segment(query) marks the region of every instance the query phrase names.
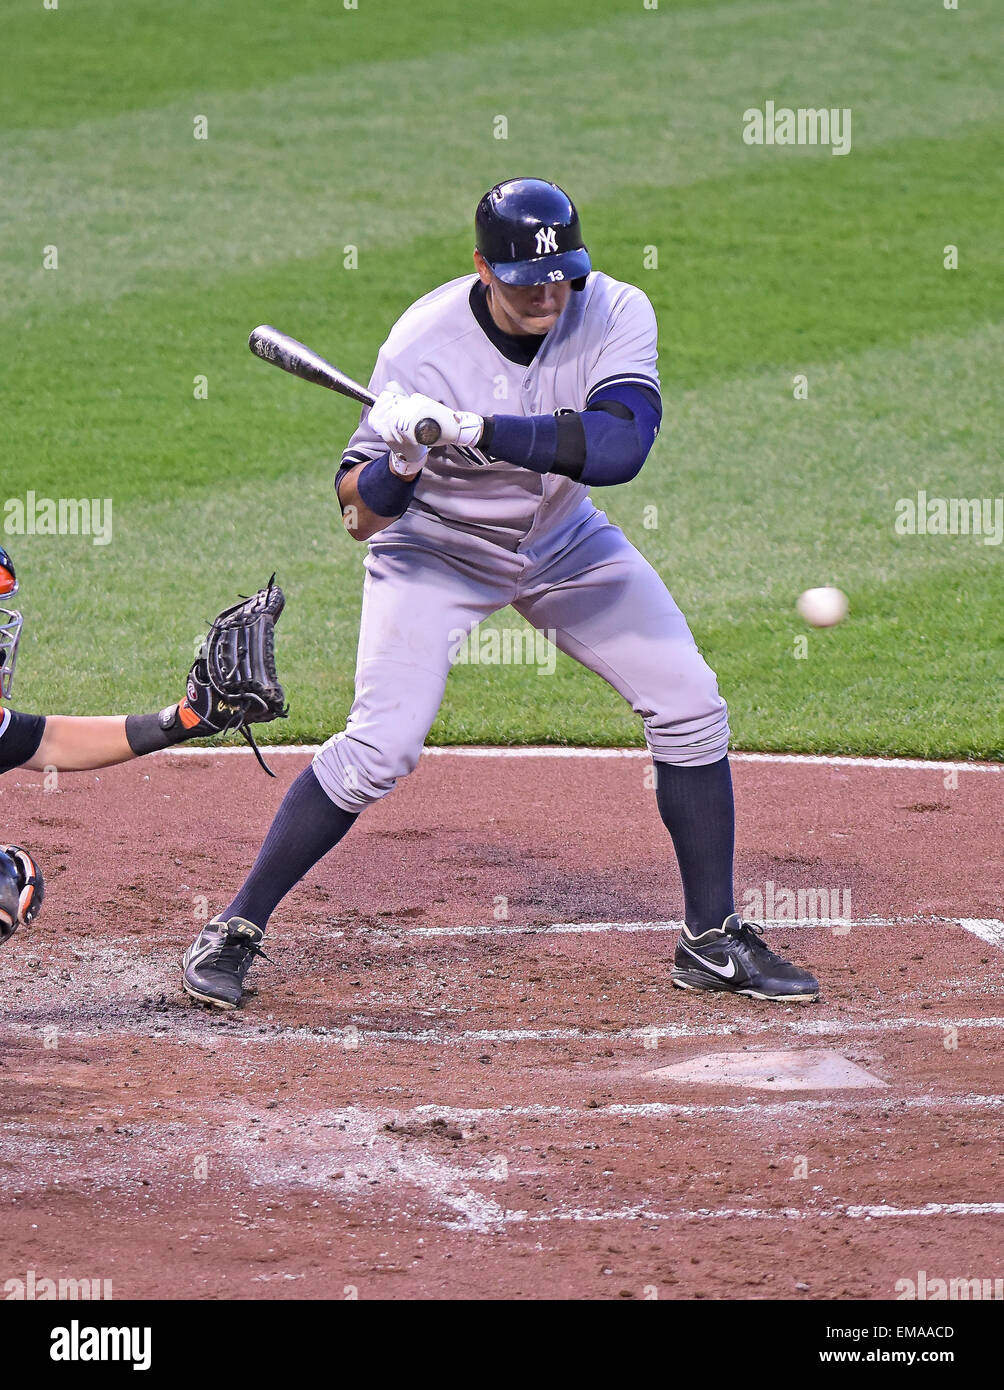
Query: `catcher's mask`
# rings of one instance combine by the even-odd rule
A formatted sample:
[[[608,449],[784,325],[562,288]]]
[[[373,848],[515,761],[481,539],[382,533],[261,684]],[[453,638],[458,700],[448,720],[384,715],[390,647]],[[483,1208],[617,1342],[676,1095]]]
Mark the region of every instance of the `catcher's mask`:
[[[0,607],[0,698],[9,698],[11,691],[23,619],[22,614],[18,611]],[[19,587],[12,561],[7,551],[0,546],[0,602],[16,595]]]

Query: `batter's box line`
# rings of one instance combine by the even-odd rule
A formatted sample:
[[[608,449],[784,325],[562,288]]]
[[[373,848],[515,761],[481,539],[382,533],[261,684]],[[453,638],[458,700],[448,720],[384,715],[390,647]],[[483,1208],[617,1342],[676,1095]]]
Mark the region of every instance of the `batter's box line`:
[[[612,934],[679,933],[685,923],[675,920],[608,922],[573,923],[572,922],[531,925],[488,924],[422,927],[387,923],[377,927],[361,926],[350,931],[363,935],[376,937],[405,935],[418,938],[457,937],[483,937]],[[961,927],[991,945],[1004,948],[1004,922],[997,919],[979,919],[929,915],[925,916],[870,917],[859,919],[820,918],[816,919],[777,918],[764,920],[761,925],[773,929],[829,928],[836,935],[849,934],[853,930],[887,927],[952,925]]]
[[[489,1042],[646,1042],[720,1036],[741,1037],[779,1032],[816,1037],[907,1032],[912,1029],[965,1030],[1004,1030],[1004,1018],[996,1016],[970,1019],[902,1017],[883,1019],[790,1019],[752,1020],[712,1025],[656,1025],[610,1030],[567,1028],[535,1029],[528,1028],[482,1029],[453,1033],[432,1029],[369,1029],[362,1020],[354,1019],[359,1043],[408,1043],[441,1047],[451,1046],[460,1047]],[[308,1030],[287,1030],[283,1036],[311,1037]],[[340,1030],[331,1030],[328,1040],[342,1046]]]
[[[68,1025],[60,1031],[64,1039],[105,1040],[111,1036],[128,1036],[184,1046],[196,1045],[211,1051],[228,1045],[255,1048],[277,1044],[300,1043],[340,1049],[403,1044],[420,1047],[461,1048],[490,1043],[622,1043],[635,1044],[719,1037],[733,1039],[778,1034],[819,1038],[868,1035],[932,1029],[959,1035],[966,1031],[1004,1031],[1004,1017],[961,1018],[953,1017],[834,1018],[830,1019],[774,1017],[768,1020],[750,1018],[724,1023],[651,1025],[607,1030],[579,1028],[486,1028],[452,1033],[439,1029],[373,1028],[357,1013],[345,1026],[267,1025],[252,1017],[254,1031],[225,1027],[206,1028],[199,1019],[174,1018],[161,1024],[126,1016],[115,1020],[114,1032],[105,1014],[102,1029]],[[4,1019],[1,1031],[15,1038],[36,1038],[48,1016],[35,1021]]]
[[[736,1220],[763,1221],[812,1221],[850,1219],[870,1220],[887,1218],[910,1219],[953,1216],[1004,1216],[1004,1202],[931,1203],[922,1206],[902,1208],[885,1205],[869,1205],[853,1204],[816,1209],[783,1208],[779,1209],[746,1208],[698,1209],[661,1212],[640,1205],[609,1209],[561,1209],[531,1214],[526,1211],[506,1211],[505,1222],[533,1224],[568,1221],[593,1223],[620,1221],[634,1221],[660,1223],[679,1221]]]
[[[492,1107],[467,1107],[429,1102],[410,1108],[390,1109],[355,1105],[332,1113],[351,1122],[364,1117],[378,1130],[390,1123],[405,1127],[416,1124],[429,1125],[440,1120],[462,1126],[526,1119],[592,1125],[607,1119],[731,1116],[770,1119],[807,1117],[838,1110],[850,1110],[856,1115],[892,1115],[904,1111],[997,1110],[1004,1107],[1004,1095],[982,1095],[976,1094],[934,1095],[925,1093],[911,1096],[856,1097],[849,1095],[824,1098],[812,1097],[731,1103],[668,1101],[618,1102],[592,1107],[555,1104],[507,1105]]]
[[[1004,764],[996,763],[839,755],[729,751],[730,761],[833,767],[852,767],[879,770],[958,771],[984,773],[1004,772]],[[597,748],[577,746],[508,746],[426,746],[421,757],[494,758],[504,760],[528,758],[568,759],[652,759],[646,748]],[[207,747],[171,747],[152,756],[160,757],[188,757],[244,756],[252,753],[249,747],[228,745]],[[263,745],[271,755],[315,756],[321,745]]]

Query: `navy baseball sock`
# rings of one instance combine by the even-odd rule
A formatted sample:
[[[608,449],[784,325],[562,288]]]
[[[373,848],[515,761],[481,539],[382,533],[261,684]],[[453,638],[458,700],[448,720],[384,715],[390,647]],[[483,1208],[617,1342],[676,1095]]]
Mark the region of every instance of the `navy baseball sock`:
[[[278,903],[309,870],[340,841],[357,818],[357,813],[349,813],[335,804],[321,786],[309,765],[296,778],[285,795],[249,875],[234,899],[219,915],[224,918],[241,916],[263,929]]]
[[[656,798],[661,817],[672,838],[684,889],[685,919],[690,932],[696,935],[713,928],[720,928],[725,918],[734,911],[733,884],[734,808],[730,764],[727,755],[716,763],[700,766],[685,766],[656,761]]]

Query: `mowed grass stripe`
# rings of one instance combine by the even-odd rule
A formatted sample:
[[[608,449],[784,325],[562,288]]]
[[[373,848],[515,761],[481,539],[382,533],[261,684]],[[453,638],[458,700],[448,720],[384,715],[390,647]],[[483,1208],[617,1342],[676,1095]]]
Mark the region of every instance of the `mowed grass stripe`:
[[[597,265],[644,286],[660,316],[661,374],[672,423],[674,391],[711,385],[769,365],[790,379],[809,365],[880,343],[896,346],[947,326],[964,330],[987,315],[999,293],[1000,259],[991,171],[1004,153],[995,133],[972,133],[964,144],[919,140],[825,164],[778,165],[771,173],[707,180],[684,191],[634,188],[629,198],[587,202],[583,212]],[[249,356],[245,338],[255,322],[270,321],[304,339],[365,380],[390,324],[412,299],[470,266],[472,232],[444,240],[432,236],[362,253],[359,270],[345,270],[338,252],[223,277],[207,289],[194,276],[178,277],[172,289],[130,295],[83,313],[74,305],[35,318],[19,333],[20,354],[7,365],[7,416],[13,442],[5,474],[13,491],[74,496],[86,478],[90,495],[143,496],[228,480],[268,483],[286,469],[336,459],[358,416],[351,404],[285,377]],[[697,460],[719,447],[719,427],[709,418]],[[950,241],[960,247],[960,270],[944,270],[943,247]],[[867,432],[852,398],[842,428]],[[659,246],[659,269],[643,269],[643,247]],[[208,377],[208,400],[192,399],[196,374]],[[980,375],[989,390],[995,375],[984,368]],[[957,440],[967,449],[966,421]]]
[[[1002,752],[992,673],[999,667],[1000,550],[972,537],[895,537],[894,500],[915,490],[919,478],[953,496],[992,488],[995,435],[985,364],[1002,353],[1004,330],[983,326],[966,336],[936,335],[901,350],[874,348],[838,364],[808,364],[811,399],[796,403],[781,375],[760,373],[680,396],[675,418],[637,481],[624,489],[599,490],[595,496],[659,569],[682,606],[730,701],[735,742],[741,747],[993,758]],[[292,719],[265,732],[287,743],[320,740],[342,724],[350,699],[363,550],[340,532],[327,468],[315,465],[279,470],[272,489],[230,479],[124,503],[117,513],[114,543],[102,550],[83,537],[18,539],[29,619],[18,699],[32,707],[85,711],[161,705],[169,697],[171,675],[186,666],[201,624],[234,588],[248,589],[276,565],[291,599],[281,628],[280,657],[293,701]],[[604,683],[560,655],[553,677],[526,666],[457,666],[432,742],[639,744],[639,721]],[[806,660],[795,659],[794,639],[806,631],[793,613],[794,596],[810,583],[838,581],[851,595],[852,620],[837,631],[810,635]],[[658,506],[659,528],[644,529],[644,507]],[[518,625],[510,610],[495,625]],[[951,437],[967,430],[964,448]]]
[[[362,63],[236,91],[208,91],[196,111],[189,96],[123,115],[86,119],[68,128],[22,130],[0,160],[0,181],[9,192],[0,215],[0,298],[7,316],[111,300],[141,286],[173,284],[178,273],[208,281],[216,276],[352,243],[369,249],[400,241],[404,220],[411,235],[454,234],[469,226],[472,203],[489,182],[521,169],[541,169],[592,198],[607,198],[638,183],[661,187],[788,162],[843,163],[824,149],[752,149],[741,140],[741,112],[771,96],[794,105],[852,106],[854,150],[867,151],[908,137],[946,138],[971,121],[988,121],[988,28],[981,0],[962,16],[919,17],[913,4],[854,7],[803,0],[789,6],[740,8],[623,14],[606,23],[568,28],[556,46],[528,37],[487,39],[458,53]],[[55,275],[40,271],[41,247],[60,246],[62,269]],[[509,118],[509,139],[493,139],[493,120],[500,112]],[[195,114],[209,117],[209,140],[192,139]]]
[[[0,129],[63,127],[99,115],[117,115],[162,103],[182,93],[201,98],[206,92],[239,91],[321,71],[334,83],[348,82],[353,65],[403,60],[430,53],[439,55],[441,73],[448,75],[451,55],[484,38],[483,16],[469,0],[437,0],[434,9],[406,0],[363,0],[356,11],[346,10],[340,0],[295,0],[295,4],[277,5],[270,0],[242,0],[239,10],[221,0],[128,0],[75,0],[56,15],[39,7],[17,6],[4,15],[5,44],[18,63],[30,62],[30,90],[21,92],[13,82],[0,89]],[[508,0],[504,13],[505,35],[519,34],[557,50],[567,28],[610,18],[611,0]],[[660,0],[658,19],[692,8],[695,0]],[[491,11],[491,31],[497,29],[502,11]],[[625,13],[633,13],[637,6],[620,4]],[[751,8],[736,0],[736,9]]]
[[[899,345],[948,325],[960,327],[1000,315],[1004,265],[998,233],[999,199],[987,172],[1004,162],[1004,135],[972,125],[958,131],[956,140],[908,139],[832,161],[784,162],[712,179],[684,188],[635,188],[621,218],[605,205],[601,222],[604,256],[621,274],[645,287],[660,312],[661,372],[664,384],[699,386],[713,376],[744,373],[753,364],[775,364],[796,372],[810,357],[818,362],[876,344]],[[641,247],[646,241],[659,246],[659,272],[643,271]],[[945,270],[947,245],[959,247],[959,271]]]

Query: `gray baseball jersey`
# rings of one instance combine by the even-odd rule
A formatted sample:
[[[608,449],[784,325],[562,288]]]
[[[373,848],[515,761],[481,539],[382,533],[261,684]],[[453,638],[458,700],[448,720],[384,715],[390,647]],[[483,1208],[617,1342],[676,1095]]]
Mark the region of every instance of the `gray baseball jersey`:
[[[643,720],[647,745],[656,760],[697,765],[718,761],[728,749],[727,707],[680,611],[657,572],[591,501],[587,487],[562,475],[541,473],[502,461],[485,462],[476,450],[433,449],[406,513],[368,541],[354,702],[345,729],[322,745],[313,770],[332,801],[355,813],[386,793],[415,765],[440,705],[459,635],[508,604],[557,646],[617,688]],[[631,382],[658,391],[656,319],[649,299],[637,288],[594,271],[567,305],[528,365],[514,360],[475,304],[477,276],[463,276],[422,297],[402,315],[381,349],[370,385],[376,393],[392,380],[464,411],[525,416],[584,409],[606,383]],[[342,458],[346,467],[387,452],[364,415]]]
[[[504,356],[477,321],[469,300],[479,277],[467,275],[441,286],[412,305],[395,325],[379,354],[369,388],[377,394],[392,380],[450,406],[480,414],[542,415],[565,409],[583,411],[599,386],[617,381],[643,384],[658,392],[656,316],[646,295],[639,289],[600,273],[590,273],[583,291],[570,293],[567,305],[531,363],[525,366]],[[561,525],[583,502],[588,490],[581,484],[558,474],[544,474],[503,462],[489,463],[486,470],[471,466],[485,458],[477,450],[434,449],[421,475],[408,516],[423,512],[451,526],[472,530],[513,548],[533,525],[537,533]],[[386,453],[386,445],[371,429],[365,412],[342,458],[349,465]]]

